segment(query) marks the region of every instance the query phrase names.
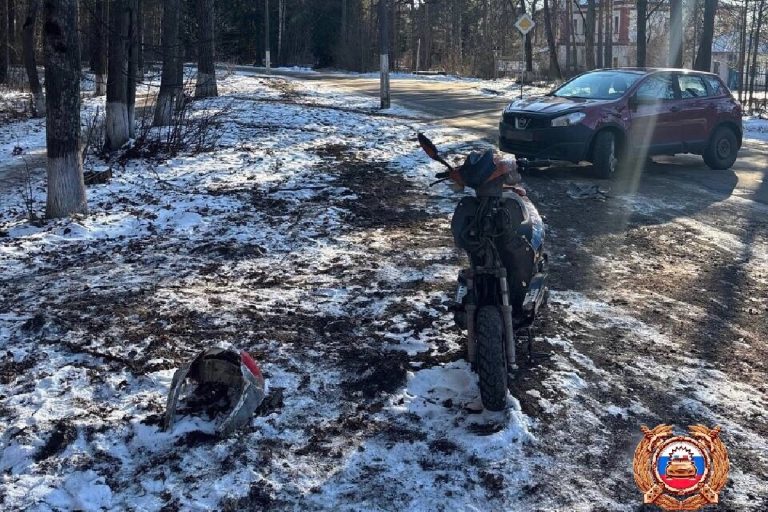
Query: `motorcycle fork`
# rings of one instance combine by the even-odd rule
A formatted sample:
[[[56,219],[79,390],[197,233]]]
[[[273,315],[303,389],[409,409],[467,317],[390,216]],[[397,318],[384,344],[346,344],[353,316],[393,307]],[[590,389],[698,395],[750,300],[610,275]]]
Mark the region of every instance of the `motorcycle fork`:
[[[465,307],[467,322],[468,359],[471,363],[475,363],[476,353],[475,314],[477,307],[474,300],[475,273],[489,273],[495,274],[498,279],[501,293],[501,309],[505,335],[505,351],[508,369],[516,369],[516,351],[512,311],[510,303],[506,268],[502,265],[495,267],[490,273],[491,269],[481,267],[477,268],[473,265],[466,276],[468,295],[471,301]]]
[[[507,358],[507,364],[509,369],[517,369],[516,358],[516,350],[513,321],[512,316],[512,307],[510,303],[506,268],[502,266],[499,269],[499,284],[501,292],[501,297],[502,301],[501,308],[505,331],[505,350]]]
[[[475,314],[477,307],[476,309],[474,290],[475,283],[474,274],[474,265],[466,275],[467,285],[467,294],[469,300],[465,307],[467,331],[467,356],[470,364],[475,364],[476,356]]]

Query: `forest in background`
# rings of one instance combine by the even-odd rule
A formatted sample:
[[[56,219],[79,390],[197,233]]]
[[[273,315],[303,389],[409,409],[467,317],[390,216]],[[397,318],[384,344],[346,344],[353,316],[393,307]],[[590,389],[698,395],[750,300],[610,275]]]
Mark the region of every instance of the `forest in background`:
[[[220,0],[215,2],[215,20],[216,60],[243,64],[263,64],[265,52],[265,21],[268,13],[270,57],[273,65],[295,65],[325,68],[329,67],[362,72],[377,70],[379,66],[380,12],[386,10],[391,66],[393,70],[407,71],[435,69],[454,74],[491,78],[496,75],[495,56],[521,56],[521,38],[513,24],[522,13],[530,13],[538,24],[526,39],[525,56],[527,70],[542,69],[551,78],[561,78],[587,69],[611,66],[611,39],[603,35],[612,32],[612,17],[603,14],[621,4],[620,0]],[[764,34],[768,10],[765,0],[720,1],[712,0],[636,0],[637,15],[633,29],[646,44],[638,44],[636,63],[642,66],[656,36],[644,21],[659,12],[669,12],[672,37],[677,35],[681,58],[671,61],[687,67],[696,67],[696,58],[703,43],[739,33],[736,51],[743,55],[743,67],[750,68],[752,53],[763,53],[768,39]],[[8,18],[7,26],[0,24],[0,62],[0,83],[8,66],[21,65],[23,28],[31,0],[0,0],[0,18]],[[141,60],[159,63],[162,59],[161,45],[163,0],[138,0]],[[194,61],[197,50],[196,1],[178,2],[181,13],[180,37],[185,61]],[[98,38],[106,39],[105,31],[92,30],[97,6],[111,2],[96,0],[79,0],[79,26],[84,50],[98,51]],[[577,43],[567,24],[566,19],[580,19],[582,43]],[[562,40],[568,47],[564,57],[549,58]],[[574,50],[578,44],[587,48],[580,62]]]
[[[80,79],[85,63],[94,74],[96,96],[106,95],[103,151],[116,151],[136,137],[136,91],[150,66],[161,72],[160,88],[154,103],[154,127],[182,123],[186,99],[183,63],[196,62],[195,98],[217,97],[216,62],[286,66],[297,65],[367,72],[381,66],[398,71],[433,70],[488,79],[497,76],[499,58],[517,53],[520,71],[526,70],[528,79],[560,80],[584,70],[617,65],[613,53],[617,33],[624,38],[625,61],[629,28],[638,35],[634,48],[636,64],[651,65],[649,47],[655,33],[647,29],[655,14],[668,12],[661,22],[667,29],[665,65],[711,71],[714,43],[728,36],[733,40],[728,72],[737,71],[739,97],[749,108],[765,108],[768,84],[763,38],[766,0],[719,3],[715,0],[604,0],[518,0],[193,0],[100,0],[22,1],[0,0],[0,43],[0,86],[28,88],[32,95],[32,115],[44,116],[47,109],[48,154],[59,155],[64,181],[50,183],[48,216],[58,216],[86,210],[81,159],[76,157],[80,142]],[[513,24],[525,12],[537,20],[536,28],[522,38]],[[45,95],[39,77],[38,63],[45,64]],[[629,26],[629,8],[634,9],[634,28]],[[389,105],[388,93],[382,93],[382,109]],[[659,44],[654,45],[653,60],[659,61]],[[612,24],[622,23],[622,32]]]

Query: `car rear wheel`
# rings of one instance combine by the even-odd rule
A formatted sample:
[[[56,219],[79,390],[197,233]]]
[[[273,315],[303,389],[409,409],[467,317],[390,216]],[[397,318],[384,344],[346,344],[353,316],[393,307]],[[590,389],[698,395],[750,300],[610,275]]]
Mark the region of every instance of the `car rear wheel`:
[[[735,162],[738,150],[738,141],[736,135],[733,130],[727,127],[719,127],[714,133],[708,145],[703,153],[704,160],[707,166],[714,170],[724,170],[730,168]]]
[[[615,133],[608,131],[602,131],[597,134],[593,149],[593,156],[592,160],[595,172],[599,178],[608,179],[614,176],[618,168],[619,162],[616,139]]]

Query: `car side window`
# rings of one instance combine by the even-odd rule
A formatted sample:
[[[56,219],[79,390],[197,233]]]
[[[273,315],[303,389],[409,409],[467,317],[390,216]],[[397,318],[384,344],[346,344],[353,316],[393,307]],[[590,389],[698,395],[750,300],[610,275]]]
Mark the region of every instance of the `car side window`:
[[[727,94],[725,89],[723,85],[719,79],[713,76],[706,76],[705,79],[708,83],[713,96],[717,97],[721,96],[725,96]]]
[[[707,88],[701,76],[694,75],[678,75],[677,77],[682,99],[700,98],[708,96]]]
[[[644,80],[637,89],[636,96],[639,101],[646,103],[658,101],[671,100],[675,99],[675,93],[672,80],[669,75],[651,75]]]

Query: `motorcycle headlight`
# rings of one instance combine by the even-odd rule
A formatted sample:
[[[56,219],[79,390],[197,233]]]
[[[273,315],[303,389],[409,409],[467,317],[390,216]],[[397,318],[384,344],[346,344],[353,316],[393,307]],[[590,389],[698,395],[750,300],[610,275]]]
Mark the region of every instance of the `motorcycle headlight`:
[[[561,127],[568,126],[580,123],[586,116],[586,114],[582,112],[574,112],[556,118],[551,121],[552,127]]]

